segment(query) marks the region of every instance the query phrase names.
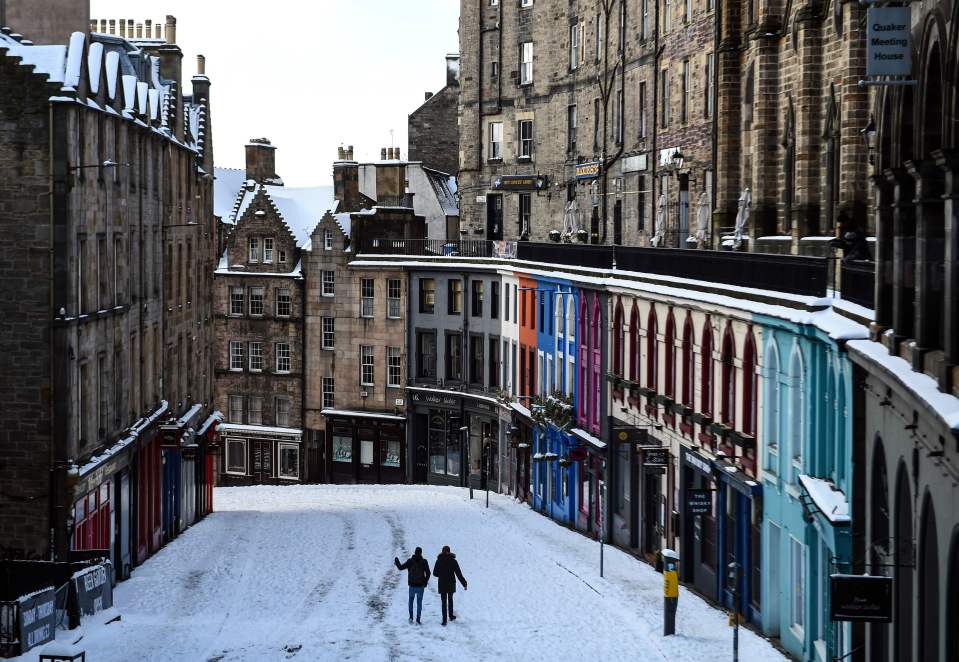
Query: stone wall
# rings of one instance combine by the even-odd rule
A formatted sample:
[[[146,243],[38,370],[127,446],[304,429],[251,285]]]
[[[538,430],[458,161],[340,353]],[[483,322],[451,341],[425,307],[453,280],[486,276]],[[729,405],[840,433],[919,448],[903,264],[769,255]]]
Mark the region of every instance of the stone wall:
[[[425,167],[456,175],[459,168],[458,158],[459,140],[458,111],[459,85],[448,85],[426,100],[423,105],[408,116],[408,156],[410,161],[421,161]]]

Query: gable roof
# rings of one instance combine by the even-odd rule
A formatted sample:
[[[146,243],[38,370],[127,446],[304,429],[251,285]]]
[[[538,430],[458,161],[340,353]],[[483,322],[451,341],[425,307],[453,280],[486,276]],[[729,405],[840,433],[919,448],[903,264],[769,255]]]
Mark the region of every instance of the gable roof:
[[[296,240],[298,248],[309,249],[311,234],[327,211],[335,214],[338,204],[332,186],[289,188],[282,186],[255,184],[251,181],[244,181],[241,186],[229,213],[221,218],[225,223],[236,224],[244,215],[258,194],[263,193]],[[222,197],[215,193],[215,198],[219,197],[225,200],[230,189],[231,179],[235,182],[235,176],[226,173],[222,185],[224,190]]]

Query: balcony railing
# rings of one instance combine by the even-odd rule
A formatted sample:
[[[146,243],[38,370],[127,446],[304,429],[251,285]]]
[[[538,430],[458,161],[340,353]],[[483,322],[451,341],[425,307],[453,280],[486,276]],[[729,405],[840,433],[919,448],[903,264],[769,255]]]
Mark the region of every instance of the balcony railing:
[[[841,263],[841,273],[840,288],[842,298],[870,309],[874,309],[876,263],[871,261],[846,261]]]
[[[606,245],[465,240],[454,241],[430,240],[374,239],[360,243],[358,253],[383,255],[517,259],[542,263],[578,267],[620,270],[817,297],[826,296],[829,280],[829,258],[747,252],[611,246]],[[851,262],[842,264],[842,297],[868,307],[872,307],[873,262]]]

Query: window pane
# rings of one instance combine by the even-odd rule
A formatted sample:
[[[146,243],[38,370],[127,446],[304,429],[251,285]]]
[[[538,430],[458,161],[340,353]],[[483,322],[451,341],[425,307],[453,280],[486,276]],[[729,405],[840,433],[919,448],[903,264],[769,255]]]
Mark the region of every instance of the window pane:
[[[227,440],[227,472],[245,473],[246,469],[246,445],[245,441],[239,440]]]
[[[292,445],[281,444],[279,451],[279,476],[286,478],[298,478],[299,472],[299,447]]]
[[[381,440],[381,466],[400,468],[400,441],[393,441]]]
[[[333,461],[337,462],[352,463],[352,437],[337,436],[333,436]]]

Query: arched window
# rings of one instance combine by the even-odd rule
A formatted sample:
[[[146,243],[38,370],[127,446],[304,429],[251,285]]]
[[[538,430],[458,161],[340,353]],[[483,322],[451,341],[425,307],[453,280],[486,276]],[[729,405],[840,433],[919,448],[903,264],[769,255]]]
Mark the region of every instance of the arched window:
[[[790,372],[790,407],[789,416],[791,423],[791,432],[789,442],[792,462],[800,467],[795,471],[800,471],[802,465],[805,434],[805,415],[806,411],[804,361],[801,352],[797,346],[793,354]]]
[[[551,299],[555,297],[555,308],[554,313],[556,334],[559,338],[565,336],[566,331],[564,323],[565,315],[565,298],[560,294],[555,294],[551,291],[550,295]]]
[[[666,325],[665,340],[665,381],[664,390],[666,395],[671,398],[675,396],[675,384],[676,380],[675,359],[676,350],[675,345],[675,321],[672,308],[670,308],[668,314]]]
[[[757,356],[754,337],[751,327],[747,334],[744,347],[743,362],[743,393],[742,416],[742,429],[744,433],[757,437],[757,432],[756,418],[758,409],[758,389],[756,369]]]
[[[920,646],[919,660],[926,662],[938,662],[940,642],[939,615],[939,583],[943,580],[938,563],[938,542],[935,512],[930,495],[925,495],[921,522],[918,572],[919,582],[919,613],[920,635],[918,639]]]
[[[721,401],[721,421],[732,428],[735,424],[736,388],[736,371],[734,363],[735,355],[735,343],[731,322],[727,322],[726,329],[724,334],[721,355],[722,372],[721,377],[722,392]]]
[[[621,300],[617,299],[614,315],[613,330],[613,357],[612,355],[613,373],[618,377],[624,377],[624,346],[625,342],[624,331],[624,314]]]
[[[651,304],[649,311],[647,322],[647,377],[646,381],[647,387],[655,391],[658,391],[658,342],[657,338],[658,330],[658,323],[655,305]]]
[[[713,390],[714,386],[713,377],[713,363],[712,359],[713,343],[713,336],[710,317],[708,315],[705,321],[701,346],[701,367],[700,371],[701,383],[701,408],[703,413],[708,414],[713,414]]]
[[[682,403],[690,407],[694,407],[694,378],[695,373],[694,356],[694,327],[691,315],[687,310],[684,326],[682,346],[683,358],[682,387]]]
[[[582,426],[586,426],[587,412],[588,376],[588,368],[590,361],[588,346],[590,335],[588,331],[588,315],[586,298],[581,292],[579,310],[579,329],[578,333],[579,349],[578,365],[579,369],[579,382],[577,392],[577,405],[578,417]]]
[[[764,426],[766,457],[765,470],[774,474],[779,474],[781,430],[780,431],[781,418],[780,413],[781,409],[780,364],[778,348],[775,340],[771,339],[767,346],[765,356],[764,403],[765,422]]]
[[[904,463],[900,462],[897,477],[895,504],[895,530],[893,540],[894,585],[896,593],[894,623],[912,623],[914,604],[914,576],[913,541],[914,532],[912,506],[912,498],[907,470]],[[894,627],[895,643],[893,659],[901,661],[910,661],[914,659],[913,627]]]
[[[634,300],[631,311],[629,334],[630,332],[629,355],[630,379],[637,384],[641,381],[640,368],[639,315],[638,307]]]

